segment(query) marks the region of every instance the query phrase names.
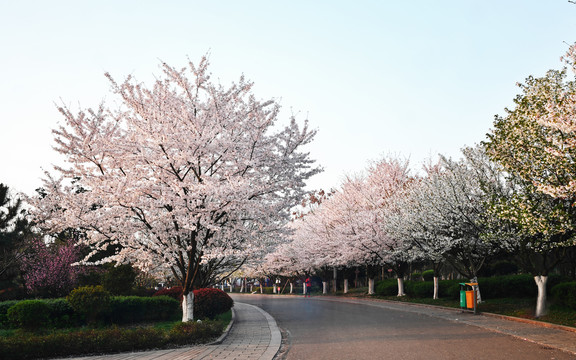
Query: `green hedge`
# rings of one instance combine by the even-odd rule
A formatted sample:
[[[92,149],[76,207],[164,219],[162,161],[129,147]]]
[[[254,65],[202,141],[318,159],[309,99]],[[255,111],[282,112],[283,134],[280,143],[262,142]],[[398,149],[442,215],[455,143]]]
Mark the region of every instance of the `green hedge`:
[[[570,308],[576,310],[576,282],[568,282],[562,283],[553,286],[551,291],[552,297],[557,304],[565,306]]]
[[[44,301],[38,300],[24,300],[10,307],[7,312],[7,316],[9,323],[17,327],[29,330],[35,330],[44,327],[49,324],[50,310],[49,306]]]
[[[124,324],[144,322],[166,321],[177,320],[181,315],[181,309],[179,301],[166,296],[152,297],[120,296],[110,298],[110,303],[107,311],[100,319],[103,323]],[[85,315],[75,311],[66,299],[46,299],[33,301],[44,303],[47,307],[49,320],[43,325],[57,328],[74,327],[84,324],[86,321]],[[7,314],[9,309],[14,306],[25,301],[8,301],[0,303],[0,319],[2,328],[13,328],[18,326],[9,322]]]
[[[130,296],[111,297],[110,310],[107,317],[110,322],[116,324],[122,324],[144,322],[159,321],[176,320],[181,314],[180,301],[167,296],[144,297]]]

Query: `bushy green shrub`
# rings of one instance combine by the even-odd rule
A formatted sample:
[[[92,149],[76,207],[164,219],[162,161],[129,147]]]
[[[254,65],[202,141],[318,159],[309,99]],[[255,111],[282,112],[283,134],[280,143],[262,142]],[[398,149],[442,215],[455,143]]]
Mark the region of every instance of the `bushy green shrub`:
[[[17,327],[19,327],[28,330],[35,330],[48,324],[50,316],[50,310],[47,304],[40,300],[25,300],[17,303],[8,309],[7,313],[7,317],[10,323]]]
[[[434,270],[425,270],[422,274],[424,281],[432,281],[434,277]]]
[[[423,280],[422,273],[419,272],[415,272],[411,274],[410,277],[413,281],[419,281]]]
[[[109,292],[105,291],[102,286],[86,286],[75,289],[67,296],[67,300],[75,311],[80,314],[86,316],[87,321],[90,323],[96,322],[98,318],[109,312],[110,308],[111,298]]]
[[[397,295],[398,291],[397,280],[395,279],[386,279],[376,283],[375,287],[375,291],[376,295],[385,296],[392,296]]]
[[[233,306],[234,302],[228,294],[221,290],[213,288],[206,288],[202,289],[194,290],[194,317],[199,319],[208,318],[213,319],[216,315],[224,313],[230,310]]]
[[[418,298],[429,298],[433,297],[434,284],[431,282],[418,282],[413,284],[412,283],[411,290],[409,294],[409,295]]]
[[[557,304],[565,306],[570,308],[576,310],[576,282],[568,282],[564,283],[561,283],[554,286],[551,290],[552,297]]]
[[[111,297],[109,317],[110,321],[115,324],[121,324],[143,322],[176,320],[181,312],[180,304],[178,300],[172,298],[167,296],[145,297],[127,296]]]

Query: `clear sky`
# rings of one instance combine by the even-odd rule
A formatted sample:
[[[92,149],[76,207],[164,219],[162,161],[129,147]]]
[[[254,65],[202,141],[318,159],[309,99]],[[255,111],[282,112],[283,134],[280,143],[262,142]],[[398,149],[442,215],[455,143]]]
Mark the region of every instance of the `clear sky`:
[[[158,73],[160,60],[181,68],[209,52],[213,76],[225,85],[243,75],[255,82],[255,95],[261,99],[277,98],[283,106],[282,121],[286,121],[291,111],[308,120],[320,132],[308,151],[326,170],[309,183],[310,188],[336,188],[344,175],[360,171],[371,161],[388,154],[409,157],[414,168],[419,168],[422,161],[439,153],[457,158],[462,147],[480,142],[491,128],[495,114],[503,114],[519,90],[515,85],[530,75],[541,76],[549,69],[562,67],[559,58],[576,39],[576,6],[565,0],[473,0],[287,1],[106,0],[90,1],[0,0],[0,181],[19,191],[30,193],[41,184],[43,169],[49,170],[57,158],[53,150],[51,130],[62,120],[55,104],[66,104],[74,109],[98,106],[101,101],[111,97],[105,71],[120,81],[129,74],[147,83]]]

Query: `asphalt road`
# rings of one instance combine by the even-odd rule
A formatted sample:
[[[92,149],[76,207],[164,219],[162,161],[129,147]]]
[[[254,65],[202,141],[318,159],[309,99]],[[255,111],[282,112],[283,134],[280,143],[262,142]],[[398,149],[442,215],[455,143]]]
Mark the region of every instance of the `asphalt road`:
[[[413,313],[373,307],[367,305],[325,301],[320,298],[284,297],[253,295],[234,295],[234,300],[258,306],[272,315],[288,337],[288,349],[282,358],[287,360],[304,359],[418,359],[435,360],[456,359],[460,360],[481,359],[520,359],[524,360],[561,359],[574,359],[573,355],[508,336],[464,324]]]

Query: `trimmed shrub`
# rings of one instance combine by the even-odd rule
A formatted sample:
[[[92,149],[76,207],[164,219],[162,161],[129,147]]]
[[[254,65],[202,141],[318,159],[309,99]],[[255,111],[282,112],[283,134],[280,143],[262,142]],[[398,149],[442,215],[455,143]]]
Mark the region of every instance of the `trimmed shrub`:
[[[421,298],[429,298],[433,297],[433,292],[434,284],[431,282],[417,282],[412,285],[410,295],[414,297]]]
[[[17,327],[19,327],[28,330],[35,330],[48,324],[50,313],[50,309],[46,303],[40,300],[25,300],[19,302],[8,309],[7,313],[7,317],[10,323]]]
[[[60,299],[48,299],[43,301],[48,305],[50,311],[50,315],[51,325],[59,328],[76,326],[82,324],[78,314],[74,310],[70,304],[66,299],[62,298]]]
[[[194,290],[194,317],[200,319],[206,318],[213,319],[216,315],[224,313],[230,310],[233,306],[234,302],[228,294],[221,290],[213,288],[206,288],[202,289]]]
[[[183,290],[181,286],[173,286],[175,287],[168,288],[164,288],[159,290],[151,296],[168,296],[180,301],[183,299],[182,294]]]
[[[109,319],[113,324],[122,324],[144,322],[177,320],[180,313],[181,313],[180,304],[178,300],[165,296],[149,297],[124,296],[120,297],[112,297],[110,306]]]
[[[388,279],[377,282],[375,286],[375,292],[377,295],[384,296],[392,296],[397,295],[398,291],[397,280],[395,279]]]
[[[6,301],[0,302],[0,327],[9,327],[10,325],[7,316],[8,309],[19,302],[19,300],[8,300],[10,301]]]
[[[425,270],[422,274],[424,281],[433,281],[434,275],[434,270]]]
[[[554,286],[551,290],[552,297],[557,304],[565,306],[570,308],[576,310],[576,282],[568,282],[564,283],[561,283]]]
[[[104,290],[102,286],[85,286],[73,290],[66,298],[74,310],[80,314],[86,316],[88,323],[92,323],[96,322],[97,318],[109,312],[111,300],[110,295],[107,291]]]

